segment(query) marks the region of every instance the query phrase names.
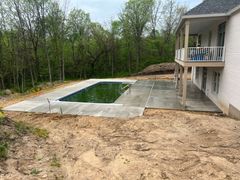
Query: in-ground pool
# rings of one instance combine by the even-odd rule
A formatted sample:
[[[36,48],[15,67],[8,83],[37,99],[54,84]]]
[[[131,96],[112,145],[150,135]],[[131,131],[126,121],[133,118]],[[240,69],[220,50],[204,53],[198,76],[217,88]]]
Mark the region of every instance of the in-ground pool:
[[[113,103],[128,89],[129,85],[130,84],[125,83],[111,82],[101,82],[96,84],[79,91],[66,97],[60,99],[60,101],[76,102],[80,102],[99,103]]]

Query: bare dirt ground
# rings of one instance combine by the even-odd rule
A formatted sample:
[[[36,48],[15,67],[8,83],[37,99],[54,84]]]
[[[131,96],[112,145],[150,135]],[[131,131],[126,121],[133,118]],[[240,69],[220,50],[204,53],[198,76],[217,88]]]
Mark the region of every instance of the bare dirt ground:
[[[118,119],[98,118],[78,116],[66,116],[39,114],[9,113],[6,115],[16,121],[22,121],[32,126],[46,129],[49,133],[49,137],[45,140],[30,136],[24,137],[20,144],[15,145],[3,167],[1,172],[0,179],[114,179],[224,179],[240,179],[240,122],[226,117],[220,117],[210,114],[193,113],[177,111],[157,110],[146,110],[145,115],[142,117],[131,119]]]
[[[146,179],[171,179],[175,180],[196,179],[208,180],[213,179],[240,180],[240,121],[214,114],[186,112],[180,111],[158,110],[148,109],[142,117],[130,119],[121,119],[101,118],[82,116],[65,116],[57,115],[9,112],[5,115],[9,118],[17,122],[23,122],[37,128],[46,129],[50,136],[45,139],[30,135],[23,136],[17,141],[9,147],[8,159],[6,161],[0,160],[0,179],[13,180],[28,179],[32,180],[39,179],[71,179],[75,180],[84,179],[137,179],[141,180]],[[148,76],[147,79],[157,78],[155,76]],[[139,77],[140,80],[145,77]]]

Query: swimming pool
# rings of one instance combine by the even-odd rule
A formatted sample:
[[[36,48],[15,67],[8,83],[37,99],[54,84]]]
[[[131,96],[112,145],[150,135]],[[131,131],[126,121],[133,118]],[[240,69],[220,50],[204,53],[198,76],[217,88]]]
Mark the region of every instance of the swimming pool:
[[[74,93],[68,96],[61,98],[60,101],[75,102],[79,102],[98,103],[113,103],[129,88],[129,84],[125,83],[115,82],[101,82]]]

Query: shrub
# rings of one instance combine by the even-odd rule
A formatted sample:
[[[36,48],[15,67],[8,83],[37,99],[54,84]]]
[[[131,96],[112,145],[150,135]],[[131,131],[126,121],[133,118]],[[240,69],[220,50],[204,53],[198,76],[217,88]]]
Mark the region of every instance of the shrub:
[[[4,142],[0,142],[0,159],[7,159],[8,149],[8,144]]]

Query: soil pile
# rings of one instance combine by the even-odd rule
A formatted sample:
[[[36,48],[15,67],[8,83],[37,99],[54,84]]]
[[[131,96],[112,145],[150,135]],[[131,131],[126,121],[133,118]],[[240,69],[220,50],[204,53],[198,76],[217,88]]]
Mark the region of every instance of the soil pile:
[[[137,74],[138,75],[149,75],[164,74],[170,74],[174,72],[175,68],[175,63],[163,63],[159,64],[156,64],[149,66],[142,71]]]

